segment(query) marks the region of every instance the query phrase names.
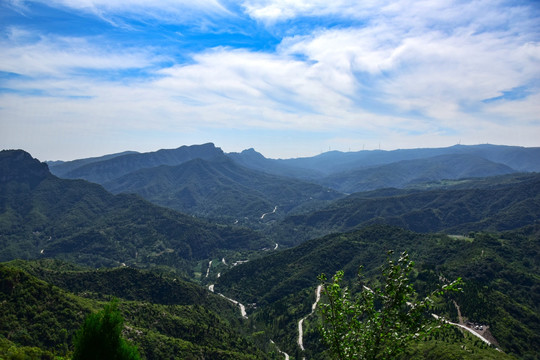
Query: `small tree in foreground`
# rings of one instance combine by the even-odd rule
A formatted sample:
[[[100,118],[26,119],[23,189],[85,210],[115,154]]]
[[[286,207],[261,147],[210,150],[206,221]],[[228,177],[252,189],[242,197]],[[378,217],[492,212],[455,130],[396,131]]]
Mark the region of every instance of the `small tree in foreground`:
[[[81,328],[77,331],[74,342],[75,346],[73,360],[102,360],[106,359],[115,360],[139,360],[140,358],[137,348],[129,344],[123,339],[121,334],[123,327],[124,320],[118,308],[117,300],[114,300],[106,305],[103,310],[97,313],[90,314],[85,320]]]
[[[404,252],[397,261],[392,261],[389,257],[387,266],[383,269],[383,279],[381,287],[372,289],[364,285],[361,292],[353,299],[348,288],[340,286],[344,272],[339,270],[329,283],[324,273],[318,277],[323,287],[328,302],[323,304],[319,307],[323,320],[321,331],[323,339],[335,359],[395,359],[404,352],[410,342],[434,331],[441,323],[428,315],[433,303],[433,297],[451,291],[459,291],[458,287],[461,282],[459,278],[450,284],[442,286],[428,296],[420,300],[416,300],[416,293],[409,281],[409,274],[415,264],[409,260],[408,254]]]

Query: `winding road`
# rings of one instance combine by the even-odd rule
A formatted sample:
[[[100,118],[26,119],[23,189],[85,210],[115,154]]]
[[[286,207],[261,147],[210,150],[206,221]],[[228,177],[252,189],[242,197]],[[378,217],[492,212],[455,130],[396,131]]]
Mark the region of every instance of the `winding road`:
[[[244,319],[248,319],[247,312],[246,314],[245,306],[239,302],[233,299],[229,298],[224,295],[220,293],[217,294],[219,295],[233,303],[238,306],[239,306],[241,315]]]
[[[289,360],[289,355],[278,348],[276,344],[275,344],[273,340],[270,340],[271,343],[275,345],[276,345],[276,347],[277,351],[285,356],[285,360]]]
[[[206,276],[204,277],[208,278],[210,270],[212,264],[212,260],[210,260],[208,266],[206,274]]]
[[[301,350],[304,351],[305,349],[303,345],[303,323],[305,319],[306,319],[314,313],[316,309],[317,305],[320,300],[322,288],[322,285],[318,285],[315,292],[316,297],[316,301],[312,304],[312,309],[311,313],[306,316],[299,321],[298,324],[298,334],[299,332],[298,340],[298,344]]]
[[[277,210],[278,207],[276,205],[274,209],[272,212],[262,214],[261,218],[260,218],[261,220],[264,219],[265,216],[270,214],[274,214]]]
[[[495,346],[493,343],[481,335],[476,332],[472,329],[464,325],[456,323],[451,322],[443,318],[442,318],[435,314],[432,314],[433,317],[437,319],[442,319],[443,322],[462,328],[468,331],[472,334],[480,339],[487,344]],[[502,351],[496,347],[495,347],[498,351]]]

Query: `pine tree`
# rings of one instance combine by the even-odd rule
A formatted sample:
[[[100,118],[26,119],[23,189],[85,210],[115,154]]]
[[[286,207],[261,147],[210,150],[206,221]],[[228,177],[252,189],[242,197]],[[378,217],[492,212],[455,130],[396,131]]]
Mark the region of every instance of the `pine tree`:
[[[123,327],[124,320],[119,310],[117,301],[114,300],[105,306],[103,310],[97,313],[90,314],[76,334],[74,342],[75,346],[73,360],[102,360],[106,359],[115,360],[139,360],[140,358],[137,348],[129,344],[123,339],[121,334]]]

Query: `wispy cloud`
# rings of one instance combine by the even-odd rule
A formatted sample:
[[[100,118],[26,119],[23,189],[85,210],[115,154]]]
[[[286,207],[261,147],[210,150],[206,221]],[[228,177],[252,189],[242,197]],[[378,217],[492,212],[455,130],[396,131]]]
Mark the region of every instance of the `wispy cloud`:
[[[54,32],[48,28],[49,18],[44,24],[12,21],[0,27],[0,71],[10,75],[1,77],[0,95],[1,141],[7,144],[27,143],[28,134],[43,135],[58,143],[91,144],[92,140],[122,139],[113,151],[130,148],[128,139],[155,143],[160,148],[162,138],[200,139],[208,142],[205,134],[236,131],[252,132],[253,136],[244,136],[243,144],[230,140],[235,146],[256,147],[259,140],[261,148],[273,148],[261,132],[313,133],[318,142],[333,143],[340,142],[359,147],[367,141],[387,143],[397,147],[448,145],[461,139],[464,143],[489,142],[539,145],[540,32],[537,28],[540,10],[534,2],[510,3],[503,1],[320,1],[248,0],[238,3],[230,1],[160,1],[53,0],[49,1],[10,1],[11,6],[29,17],[37,17],[34,5],[39,4],[54,12],[55,8],[96,18],[99,31],[70,33],[69,28]],[[298,142],[298,153],[307,153],[303,146],[312,148],[314,141]],[[277,34],[286,34],[274,42],[265,42]],[[212,23],[212,31],[204,27],[203,23]],[[288,156],[276,151],[272,156]],[[518,90],[520,96],[508,96]]]
[[[144,68],[166,60],[165,56],[156,55],[150,48],[118,48],[99,37],[93,38],[69,37],[41,35],[37,36],[30,31],[14,27],[9,29],[6,39],[0,41],[0,46],[2,50],[0,57],[0,71],[8,72],[28,76],[45,76],[65,77],[81,71],[91,71],[133,69]]]
[[[217,0],[199,0],[195,1],[185,0],[162,0],[158,1],[136,0],[30,0],[26,0],[27,3],[42,3],[48,6],[61,7],[94,14],[105,18],[117,16],[128,17],[134,17],[140,19],[145,19],[154,18],[163,21],[168,21],[175,22],[187,20],[196,13],[210,15],[231,15],[231,12]],[[21,0],[15,1],[20,4]]]

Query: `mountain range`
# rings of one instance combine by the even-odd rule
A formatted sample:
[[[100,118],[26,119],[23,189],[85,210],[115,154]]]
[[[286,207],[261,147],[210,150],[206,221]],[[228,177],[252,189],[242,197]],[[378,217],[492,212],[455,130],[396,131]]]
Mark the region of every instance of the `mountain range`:
[[[440,358],[452,353],[457,358],[537,358],[536,350],[540,345],[540,261],[540,182],[538,149],[487,145],[444,148],[347,153],[331,152],[307,159],[268,159],[252,149],[228,155],[211,143],[149,153],[126,152],[70,162],[42,163],[23,150],[0,151],[0,262],[0,341],[0,357],[34,353],[44,358],[71,354],[71,338],[85,315],[100,308],[113,297],[118,297],[127,326],[125,332],[147,358],[280,359],[284,358],[328,360],[317,329],[322,318],[314,308],[318,274],[345,270],[345,281],[352,292],[361,292],[363,283],[375,287],[388,250],[408,251],[416,266],[410,280],[420,295],[430,291],[440,279],[464,278],[463,292],[449,298],[437,298],[434,312],[458,322],[457,306],[465,319],[487,325],[501,353],[452,327],[433,338],[414,344],[407,352],[409,359]],[[360,284],[354,280],[360,266],[365,276]],[[305,349],[298,345],[302,336]]]
[[[440,232],[465,235],[473,231],[504,231],[516,229],[532,224],[538,224],[540,217],[540,173],[524,174],[519,173],[505,176],[477,179],[462,179],[453,183],[446,181],[444,185],[429,184],[417,189],[384,189],[356,193],[336,201],[324,208],[304,214],[292,215],[272,227],[271,235],[285,244],[290,239],[295,245],[309,238],[314,238],[335,232],[346,232],[371,224],[389,224],[421,233]]]
[[[468,155],[487,160],[491,162],[508,166],[517,172],[540,172],[539,160],[540,156],[540,148],[529,148],[513,146],[507,146],[484,144],[486,145],[459,145],[443,148],[400,149],[391,151],[377,150],[351,152],[329,151],[316,156],[310,157],[286,159],[267,159],[252,148],[239,153],[227,154],[237,161],[247,167],[287,176],[315,179],[350,171],[364,169],[409,160],[416,160],[430,158],[445,155]]]
[[[16,258],[31,259],[43,256],[62,258],[94,266],[109,266],[147,264],[168,266],[184,272],[193,267],[189,263],[220,254],[225,251],[247,251],[260,249],[272,245],[260,235],[248,229],[212,224],[188,215],[154,205],[135,195],[112,195],[99,185],[82,180],[72,180],[60,179],[50,173],[46,164],[40,162],[21,150],[0,151],[0,168],[3,174],[0,183],[0,249],[0,260],[4,261]]]
[[[223,155],[210,160],[197,158],[176,166],[161,165],[157,167],[139,170],[102,184],[105,188],[113,193],[136,193],[156,204],[199,216],[217,218],[235,217],[231,220],[245,219],[260,220],[264,213],[271,213],[275,207],[279,210],[279,217],[294,211],[299,207],[308,207],[326,203],[342,196],[339,192],[308,182],[268,174],[242,167]]]
[[[252,149],[237,153],[226,154],[213,144],[209,143],[147,153],[124,153],[112,154],[104,157],[49,163],[52,173],[63,178],[79,178],[98,183],[113,193],[136,193],[155,204],[226,223],[240,223],[256,228],[264,218],[262,214],[273,214],[265,219],[278,220],[290,214],[320,209],[332,201],[351,193],[391,187],[406,188],[433,181],[492,176],[521,172],[540,171],[540,148],[528,148],[488,145],[468,146],[455,146],[447,148],[399,150],[392,151],[328,152],[315,157],[291,159],[269,159]]]

